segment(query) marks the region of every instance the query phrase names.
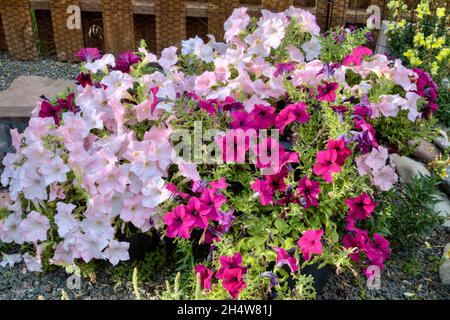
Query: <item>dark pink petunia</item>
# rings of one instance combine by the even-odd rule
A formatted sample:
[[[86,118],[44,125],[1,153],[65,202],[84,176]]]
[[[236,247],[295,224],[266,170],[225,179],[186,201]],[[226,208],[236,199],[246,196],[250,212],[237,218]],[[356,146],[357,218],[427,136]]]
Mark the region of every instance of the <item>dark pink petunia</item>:
[[[287,188],[287,186],[284,181],[288,174],[288,171],[286,167],[283,167],[278,173],[271,175],[267,175],[266,177],[266,181],[271,189],[272,189],[273,193],[278,192],[284,192]]]
[[[344,166],[345,161],[351,154],[351,150],[347,147],[345,139],[341,138],[340,139],[334,140],[330,139],[327,143],[327,150],[335,150],[337,153],[337,157],[336,161],[340,166]]]
[[[89,85],[89,86],[93,86],[93,82],[89,73],[85,73],[81,72],[76,78],[76,80],[77,84],[84,88]]]
[[[123,72],[123,73],[127,73],[130,71],[130,67],[134,64],[139,63],[141,59],[132,51],[128,51],[121,53],[117,58],[115,70],[119,70]]]
[[[48,100],[43,100],[41,104],[40,110],[39,113],[39,117],[44,118],[49,117],[53,117],[55,124],[59,125],[60,120],[59,119],[59,114],[61,113],[62,109],[62,108],[59,104],[55,105],[51,104]]]
[[[338,83],[334,82],[329,83],[325,81],[323,81],[323,85],[319,85],[318,87],[318,91],[317,100],[320,101],[326,101],[331,102],[335,101],[336,97],[336,95],[335,91],[338,89],[339,85]]]
[[[247,272],[247,268],[242,265],[242,258],[241,254],[238,252],[231,256],[232,257],[226,256],[220,256],[219,259],[221,266],[217,272],[216,274],[216,278],[221,279],[222,277],[223,272],[227,269],[233,269],[235,268],[242,269],[245,274]]]
[[[171,192],[176,197],[178,196],[182,198],[182,199],[186,199],[190,197],[190,195],[186,193],[180,192],[175,184],[171,183],[167,183],[165,186],[165,188]]]
[[[320,185],[317,181],[309,180],[306,175],[299,181],[298,190],[299,196],[303,197],[305,201],[305,208],[308,208],[312,206],[316,206],[319,204],[318,199],[318,194],[321,192]]]
[[[319,151],[317,154],[316,164],[314,165],[313,170],[314,174],[321,176],[326,181],[331,184],[332,180],[332,173],[340,172],[341,166],[337,162],[337,152],[334,150],[325,150],[323,151]]]
[[[347,199],[345,202],[349,209],[348,216],[352,218],[357,220],[361,220],[369,218],[376,207],[376,203],[372,199],[367,193],[363,193],[356,197]]]
[[[276,70],[273,75],[274,77],[278,77],[281,74],[287,73],[291,72],[295,70],[295,66],[292,62],[288,62],[286,63],[275,63],[275,66]]]
[[[256,105],[253,109],[250,114],[252,115],[253,120],[255,129],[267,129],[273,126],[275,122],[276,115],[275,112],[275,108],[273,107],[261,105]]]
[[[321,255],[322,253],[322,244],[321,240],[323,233],[323,229],[317,230],[307,230],[298,241],[297,244],[301,251],[305,260],[307,261],[311,259],[312,254],[316,254]]]
[[[307,112],[307,105],[301,102],[296,103],[288,105],[278,114],[276,118],[275,125],[280,131],[282,134],[285,127],[292,122],[296,121],[300,123],[304,123],[309,120],[310,116]]]
[[[230,294],[235,300],[238,297],[240,293],[246,286],[243,276],[247,273],[247,267],[242,266],[242,257],[240,253],[235,253],[232,257],[224,256],[219,257],[221,265],[219,269],[216,274],[216,278],[222,280],[222,285]]]
[[[219,193],[215,192],[215,190],[210,188],[208,188],[203,191],[201,196],[200,199],[203,204],[209,208],[209,211],[207,215],[209,219],[215,220],[216,221],[220,218],[219,215],[219,211],[222,205],[227,202],[227,201],[226,197]]]
[[[164,219],[165,223],[168,227],[167,228],[167,236],[170,238],[174,238],[178,236],[182,238],[189,239],[190,237],[190,230],[194,222],[194,221],[187,219],[186,206],[178,206],[171,212],[166,213]]]
[[[74,54],[75,56],[76,57],[82,61],[88,62],[92,62],[94,60],[98,59],[102,57],[101,51],[97,48],[83,48],[79,50]]]
[[[214,270],[206,268],[206,266],[204,265],[196,265],[194,269],[194,273],[195,275],[200,274],[200,283],[202,288],[207,290],[211,290],[212,286],[211,281],[214,274]]]
[[[223,287],[227,290],[232,297],[234,299],[239,298],[238,297],[240,293],[246,286],[246,284],[243,278],[243,273],[241,269],[236,268],[232,269],[225,269],[222,275],[222,283]]]
[[[223,177],[219,179],[220,180],[210,182],[210,187],[215,191],[217,191],[219,189],[225,189],[229,186],[228,185],[225,178]]]
[[[230,124],[233,129],[242,129],[244,130],[256,127],[256,123],[253,116],[244,110],[244,111],[239,110],[232,113],[231,114],[232,120],[231,124]]]
[[[191,197],[186,207],[186,220],[192,222],[191,229],[197,227],[201,229],[205,229],[208,225],[209,221],[210,208],[199,199],[195,197]]]
[[[265,206],[268,205],[273,204],[273,200],[274,194],[273,190],[271,187],[269,182],[264,180],[258,179],[257,178],[255,182],[251,184],[251,188],[259,194],[260,201],[261,205]]]
[[[298,264],[296,259],[289,254],[286,250],[278,247],[274,247],[274,249],[277,253],[277,266],[288,265],[291,270],[292,275],[293,274],[297,272],[299,268]]]
[[[355,65],[356,66],[360,66],[362,62],[362,58],[365,56],[369,56],[373,55],[373,54],[372,50],[368,48],[363,46],[358,46],[360,47],[355,48],[350,55],[348,55],[343,59],[342,64],[345,66]]]
[[[234,129],[232,130],[227,130],[226,135],[220,138],[217,142],[221,150],[222,154],[222,158],[224,162],[229,162],[244,163],[246,158],[246,153],[249,149],[252,136],[252,132],[255,137],[256,133],[253,129],[249,129],[245,131],[241,129]]]

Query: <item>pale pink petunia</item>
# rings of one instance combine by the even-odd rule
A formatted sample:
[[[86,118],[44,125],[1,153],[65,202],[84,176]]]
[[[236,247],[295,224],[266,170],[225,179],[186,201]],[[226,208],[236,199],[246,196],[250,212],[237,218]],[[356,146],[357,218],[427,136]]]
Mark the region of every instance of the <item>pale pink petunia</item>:
[[[158,62],[163,68],[168,69],[177,63],[178,59],[177,54],[177,47],[171,46],[162,50],[160,60],[159,58]]]
[[[394,169],[390,166],[386,166],[382,168],[382,169],[373,171],[373,181],[372,179],[373,184],[379,187],[382,191],[389,191],[398,180],[398,177]]]
[[[104,254],[104,258],[110,261],[110,262],[113,266],[117,265],[120,261],[126,261],[130,259],[128,251],[130,244],[127,242],[120,242],[115,240],[111,240],[113,241],[110,241],[109,246],[105,249]]]
[[[46,185],[49,185],[55,182],[63,182],[67,181],[67,173],[71,170],[64,162],[61,157],[55,156],[51,161],[47,163],[43,163],[40,169],[43,175],[44,180]]]
[[[392,80],[398,84],[402,86],[402,88],[406,91],[412,91],[416,89],[416,84],[412,83],[411,78],[414,74],[412,70],[406,68],[402,65],[402,61],[396,58],[394,67],[392,70]]]
[[[21,222],[19,227],[22,234],[23,240],[26,242],[32,242],[43,241],[47,239],[47,232],[50,228],[50,223],[48,218],[40,213],[36,211],[31,211],[23,221]]]
[[[188,179],[193,181],[197,181],[201,180],[200,176],[197,170],[197,167],[195,163],[189,162],[186,161],[181,158],[178,158],[177,162],[176,162],[178,166],[180,174]]]
[[[68,204],[61,202],[57,202],[57,212],[54,217],[54,221],[58,228],[58,233],[62,238],[69,234],[78,231],[79,227],[79,222],[72,213],[76,206],[72,204],[68,203]]]
[[[247,13],[247,8],[243,7],[234,10],[231,16],[225,21],[224,26],[225,33],[224,38],[227,42],[231,40],[247,27],[248,23],[250,22],[250,18]]]
[[[3,252],[2,253],[2,260],[0,263],[0,267],[4,267],[3,268],[7,266],[12,267],[17,263],[20,263],[18,262],[22,261],[22,256],[19,254],[14,254],[8,255]]]
[[[373,170],[378,170],[384,167],[386,162],[388,158],[388,149],[382,146],[379,146],[378,149],[374,148],[372,150],[367,156],[365,160],[365,163]]]
[[[199,95],[205,95],[209,93],[214,85],[217,83],[216,76],[214,72],[206,71],[195,79],[195,92]]]

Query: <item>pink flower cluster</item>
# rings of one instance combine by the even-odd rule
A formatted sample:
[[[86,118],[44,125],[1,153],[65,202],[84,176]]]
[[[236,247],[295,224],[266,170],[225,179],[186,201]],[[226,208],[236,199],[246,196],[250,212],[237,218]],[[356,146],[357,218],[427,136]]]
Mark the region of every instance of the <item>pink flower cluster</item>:
[[[237,252],[232,256],[222,256],[219,258],[221,266],[217,271],[215,275],[215,278],[222,281],[222,285],[228,292],[233,299],[237,299],[241,291],[245,289],[246,285],[244,280],[244,276],[247,272],[247,267],[242,265],[242,258],[241,254]],[[195,275],[200,274],[200,282],[203,289],[210,290],[212,289],[212,278],[214,275],[214,270],[206,268],[204,265],[196,265],[194,272]]]
[[[319,151],[317,154],[317,159],[313,169],[314,173],[315,174],[322,177],[326,182],[331,183],[333,179],[331,174],[340,172],[343,165],[344,165],[345,161],[351,154],[351,150],[347,148],[345,139],[341,138],[337,140],[329,140],[327,144],[327,149],[323,151]]]
[[[200,182],[194,182],[192,188],[193,195],[177,192],[175,186],[169,186],[174,189],[174,194],[179,196],[182,200],[189,198],[186,204],[181,204],[175,207],[172,211],[165,214],[164,220],[167,227],[167,236],[171,238],[178,237],[188,239],[191,237],[191,231],[197,228],[203,231],[203,242],[209,244],[214,240],[218,241],[221,234],[225,233],[231,228],[231,222],[234,218],[233,211],[224,212],[220,209],[227,201],[226,197],[221,193],[220,189],[225,189],[227,185],[224,178],[218,181],[204,184]],[[215,226],[210,224],[215,223]]]
[[[365,265],[377,265],[382,271],[384,262],[389,257],[390,253],[389,242],[381,235],[377,233],[373,234],[373,239],[370,238],[368,231],[356,227],[357,221],[369,219],[376,207],[376,203],[367,194],[363,193],[357,197],[347,199],[346,203],[349,208],[347,219],[347,223],[346,230],[349,232],[343,236],[343,243],[346,248],[355,248],[358,250],[350,255],[350,257],[354,262],[361,262]],[[362,257],[364,253],[365,258]]]

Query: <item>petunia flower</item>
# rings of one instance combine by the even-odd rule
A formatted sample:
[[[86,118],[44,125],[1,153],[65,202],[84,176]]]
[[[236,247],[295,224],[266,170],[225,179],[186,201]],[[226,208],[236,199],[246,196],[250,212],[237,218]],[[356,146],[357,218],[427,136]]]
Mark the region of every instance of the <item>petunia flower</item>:
[[[297,260],[293,257],[284,249],[278,247],[274,247],[274,249],[277,253],[277,266],[288,265],[290,269],[292,274],[295,274],[298,270],[299,269],[298,265]]]
[[[205,229],[208,225],[209,221],[209,214],[211,210],[209,206],[202,202],[199,198],[191,197],[185,209],[186,214],[186,218],[185,218],[187,222],[191,222],[191,229],[197,227],[201,229]]]
[[[227,290],[232,297],[234,299],[239,298],[238,297],[240,293],[246,286],[246,284],[243,278],[243,274],[241,269],[235,268],[233,269],[228,269],[224,270],[224,271],[221,278],[223,287]]]
[[[318,201],[318,195],[321,191],[319,182],[311,180],[308,179],[305,175],[299,182],[298,186],[298,190],[299,196],[303,197],[305,201],[305,205],[304,205],[306,209],[312,206],[318,206],[319,202]]]
[[[323,229],[317,230],[308,230],[303,233],[302,237],[298,240],[297,244],[303,254],[304,259],[307,261],[311,259],[312,254],[316,254],[321,255],[322,253],[322,244],[321,240],[323,233]]]
[[[304,123],[309,120],[310,116],[307,112],[307,104],[300,102],[288,105],[277,115],[275,123],[276,127],[283,133],[285,127],[289,124],[295,121],[300,123]]]
[[[340,138],[336,140],[330,139],[327,143],[327,150],[335,150],[337,154],[336,163],[342,166],[344,165],[345,161],[351,154],[351,150],[347,147],[345,139],[341,138]]]
[[[385,166],[381,169],[378,169],[373,171],[373,177],[372,181],[374,185],[378,186],[382,191],[389,191],[398,180],[398,176],[395,171],[392,167],[388,165],[389,166]]]
[[[338,83],[334,82],[329,83],[325,81],[323,81],[323,85],[319,85],[318,87],[318,91],[317,100],[320,101],[334,102],[336,98],[336,93],[334,92],[338,89],[339,85]]]
[[[274,192],[270,185],[271,184],[267,181],[259,179],[255,179],[257,180],[255,182],[251,184],[251,188],[255,191],[256,191],[259,196],[260,201],[261,205],[265,206],[273,203]]]
[[[174,238],[178,236],[182,238],[189,239],[190,237],[190,230],[195,221],[193,220],[188,220],[188,215],[186,212],[186,206],[179,206],[174,208],[172,212],[166,213],[164,217],[165,224],[167,225],[167,236],[170,238]]]
[[[202,289],[211,290],[212,286],[211,281],[214,274],[214,270],[212,269],[206,268],[206,266],[201,264],[200,265],[196,265],[194,269],[194,273],[195,275],[200,274],[200,282]]]
[[[31,211],[23,221],[21,222],[19,227],[22,234],[23,240],[26,242],[32,242],[43,241],[47,239],[47,232],[50,228],[50,224],[49,219],[45,216],[36,211]]]
[[[108,247],[105,249],[104,254],[104,258],[108,260],[113,266],[117,265],[120,261],[126,261],[130,259],[128,251],[130,244],[131,243],[125,242],[120,242],[115,240],[111,240]]]
[[[83,48],[74,53],[75,57],[76,57],[82,61],[88,62],[89,63],[102,57],[101,51],[97,48]]]
[[[348,215],[354,219],[361,220],[369,218],[376,207],[376,203],[372,199],[367,193],[363,193],[356,197],[352,198],[348,198],[345,202],[349,209]]]
[[[345,56],[342,62],[342,65],[347,66],[349,66],[353,64],[355,66],[360,66],[362,61],[363,56],[369,56],[373,55],[373,54],[372,50],[368,48],[363,46],[359,46],[352,50],[352,54]]]
[[[123,72],[123,73],[127,73],[130,71],[130,67],[134,64],[140,62],[140,57],[136,55],[133,51],[125,51],[127,52],[120,53],[118,57],[117,57],[115,70],[119,70]]]
[[[290,62],[286,62],[288,63],[275,63],[275,66],[276,70],[273,75],[274,77],[278,77],[280,74],[289,73],[296,69],[294,63]]]
[[[251,112],[251,113],[253,120],[255,130],[256,129],[267,129],[271,127],[275,122],[276,115],[275,112],[275,108],[258,104],[257,105],[256,104]]]
[[[338,154],[337,154],[336,150],[324,150],[317,153],[316,163],[313,168],[313,172],[317,175],[322,177],[326,182],[331,183],[332,181],[332,173],[340,172],[341,166],[337,162],[337,158]]]

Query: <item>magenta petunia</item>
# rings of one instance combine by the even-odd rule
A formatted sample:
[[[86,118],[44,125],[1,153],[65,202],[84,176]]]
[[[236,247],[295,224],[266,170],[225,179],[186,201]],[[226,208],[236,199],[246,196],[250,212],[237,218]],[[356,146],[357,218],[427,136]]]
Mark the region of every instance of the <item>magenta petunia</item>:
[[[203,203],[200,199],[195,197],[191,197],[186,207],[186,221],[191,222],[191,229],[197,227],[201,229],[204,229],[208,226],[209,220],[210,207]]]
[[[373,55],[373,51],[372,50],[368,48],[363,46],[360,46],[352,50],[352,54],[345,56],[342,62],[342,65],[347,66],[353,65],[358,66],[360,66],[362,62],[362,58],[365,56],[369,56]]]
[[[249,112],[239,110],[232,113],[231,114],[232,120],[231,124],[230,124],[233,129],[241,129],[245,130],[253,128],[257,127],[256,126],[256,122],[252,114],[247,113]]]
[[[344,165],[345,161],[351,154],[351,150],[347,147],[345,139],[341,138],[340,139],[334,140],[330,139],[327,144],[327,150],[335,150],[337,153],[336,163],[342,166]]]
[[[277,253],[277,266],[288,265],[290,269],[292,274],[296,273],[298,271],[299,267],[296,259],[292,256],[284,249],[278,247],[274,247],[274,249]]]
[[[305,202],[305,208],[308,208],[312,206],[316,206],[319,204],[318,199],[318,195],[321,191],[319,182],[311,180],[310,180],[305,176],[299,181],[298,190],[299,196],[303,197],[303,198]]]
[[[300,102],[288,105],[278,114],[276,118],[275,125],[280,131],[282,134],[285,127],[289,124],[295,122],[304,123],[308,121],[310,117],[307,111],[307,104]]]
[[[318,230],[307,230],[298,241],[297,244],[301,251],[305,260],[307,261],[311,259],[312,254],[322,255],[322,244],[321,240],[323,233],[323,229]]]
[[[332,173],[340,172],[341,166],[337,162],[337,154],[336,150],[325,150],[323,151],[319,151],[317,154],[316,164],[314,165],[313,170],[314,174],[321,176],[326,181],[331,184],[332,180]]]
[[[275,122],[276,117],[275,108],[258,104],[254,106],[254,107],[250,114],[252,115],[252,117],[254,124],[254,128],[257,129],[267,129],[273,126]]]
[[[260,201],[261,205],[265,206],[268,205],[273,204],[273,200],[274,194],[273,190],[271,187],[269,182],[264,180],[258,179],[257,178],[255,182],[251,184],[251,188],[259,194]]]
[[[115,70],[119,70],[125,73],[127,73],[130,71],[130,67],[134,64],[140,62],[140,57],[136,55],[133,51],[127,51],[120,54],[119,55],[117,59],[116,64]]]
[[[372,199],[366,192],[356,197],[347,199],[345,202],[349,209],[348,216],[352,218],[357,220],[361,220],[369,218],[376,207],[376,203]]]
[[[211,281],[214,274],[214,270],[212,269],[206,268],[206,266],[201,264],[202,265],[196,265],[194,269],[194,273],[195,275],[200,274],[200,283],[202,288],[207,290],[211,290],[212,286]]]
[[[76,57],[82,61],[88,62],[92,62],[93,60],[100,59],[102,56],[101,51],[97,48],[83,48],[79,50],[74,54],[75,56]]]
[[[317,100],[320,101],[324,101],[331,102],[335,101],[336,97],[336,95],[335,91],[338,89],[339,85],[338,83],[334,82],[329,83],[325,81],[323,81],[323,85],[319,85],[318,87],[318,91]]]
[[[190,237],[190,230],[194,222],[191,218],[189,221],[187,215],[185,206],[178,206],[171,212],[166,213],[164,220],[167,227],[167,236],[170,238],[174,238],[178,236],[182,238],[189,239]]]
[[[246,286],[246,284],[243,278],[243,273],[241,269],[236,268],[232,269],[225,269],[222,275],[222,283],[223,287],[227,290],[232,297],[234,299],[239,298],[238,297],[240,293]]]
[[[208,189],[203,190],[202,194],[200,198],[201,202],[210,209],[207,215],[210,219],[217,221],[220,217],[219,216],[219,211],[222,205],[227,201],[226,197],[221,194],[210,188],[206,188]]]
[[[274,77],[278,77],[280,74],[289,73],[295,70],[295,66],[294,63],[290,62],[286,62],[288,63],[275,63],[275,66],[276,70],[273,75]]]

